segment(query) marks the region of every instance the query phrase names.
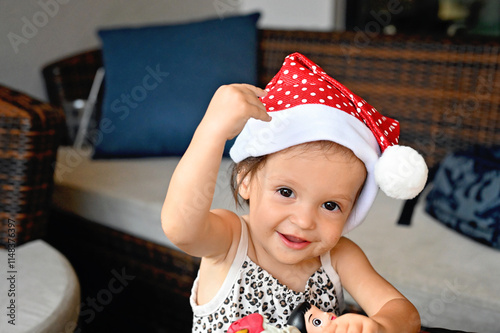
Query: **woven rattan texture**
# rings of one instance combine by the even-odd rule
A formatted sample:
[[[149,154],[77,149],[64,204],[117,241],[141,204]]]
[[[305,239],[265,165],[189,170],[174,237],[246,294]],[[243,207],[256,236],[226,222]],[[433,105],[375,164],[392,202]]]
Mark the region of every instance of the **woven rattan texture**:
[[[56,152],[64,127],[64,115],[60,109],[56,109],[47,104],[38,101],[26,95],[4,87],[0,87],[0,185],[1,189],[0,210],[0,246],[4,247],[10,237],[7,237],[8,224],[15,225],[15,232],[10,232],[18,245],[33,239],[40,238],[45,234],[48,210],[53,181],[53,165],[55,161]]]
[[[42,72],[45,80],[47,93],[50,103],[57,106],[62,106],[65,101],[73,101],[77,99],[86,99],[89,95],[93,80],[97,70],[102,66],[102,55],[100,50],[93,50],[72,56],[48,65],[44,67]]]
[[[113,324],[113,332],[117,331],[115,319],[122,323],[124,317],[137,318],[143,326],[139,331],[156,332],[155,327],[163,328],[162,333],[167,326],[172,332],[191,332],[192,314],[188,300],[192,286],[198,270],[200,260],[178,251],[109,228],[68,213],[55,211],[51,214],[47,241],[64,253],[71,262],[79,277],[82,288],[82,300],[93,297],[108,283],[110,269],[119,270],[123,269],[134,278],[125,289],[123,294],[117,295],[118,301],[111,307],[106,307],[106,315]],[[90,322],[85,332],[94,332],[96,324]],[[104,274],[103,280],[96,280]]]
[[[100,261],[121,263],[134,272],[138,272],[141,277],[153,284],[160,282],[163,287],[168,286],[181,296],[188,297],[199,266],[200,259],[192,257],[182,252],[141,239],[64,212],[53,212],[52,217],[49,239],[54,243],[60,244],[64,247],[73,246],[76,238],[84,240],[70,256],[77,255],[88,258],[92,251],[96,253],[96,257],[93,263]]]

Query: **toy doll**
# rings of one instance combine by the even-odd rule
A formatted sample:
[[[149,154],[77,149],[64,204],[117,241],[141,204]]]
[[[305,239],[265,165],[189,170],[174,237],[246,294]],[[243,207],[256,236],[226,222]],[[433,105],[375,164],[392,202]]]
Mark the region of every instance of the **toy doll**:
[[[227,333],[259,333],[263,332],[276,333],[309,333],[324,332],[328,333],[332,321],[336,319],[336,316],[331,313],[324,312],[315,306],[307,302],[303,302],[295,308],[290,317],[285,328],[279,329],[271,325],[269,325],[262,315],[255,313],[242,318],[231,325]]]
[[[302,333],[329,332],[329,327],[331,327],[332,322],[336,319],[335,315],[329,312],[324,312],[315,306],[307,302],[303,302],[296,307],[290,316],[287,324],[296,327]]]
[[[269,324],[260,313],[253,313],[242,318],[231,324],[227,332],[228,333],[300,333],[302,332],[293,326],[288,326],[281,329]]]

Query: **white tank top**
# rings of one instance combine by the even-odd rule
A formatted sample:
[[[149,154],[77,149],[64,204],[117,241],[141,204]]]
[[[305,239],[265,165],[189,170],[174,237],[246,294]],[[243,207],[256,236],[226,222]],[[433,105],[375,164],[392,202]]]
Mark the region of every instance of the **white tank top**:
[[[193,327],[192,332],[226,332],[231,323],[249,314],[257,312],[264,316],[270,324],[280,328],[284,325],[295,306],[303,301],[307,301],[326,312],[331,312],[338,316],[343,309],[343,294],[339,277],[331,264],[330,252],[320,256],[322,266],[308,279],[304,292],[297,292],[282,284],[265,270],[255,263],[247,256],[248,244],[248,230],[245,222],[242,221],[241,235],[236,256],[228,273],[220,289],[213,299],[202,305],[197,305],[198,275],[193,286],[190,301],[193,311]]]

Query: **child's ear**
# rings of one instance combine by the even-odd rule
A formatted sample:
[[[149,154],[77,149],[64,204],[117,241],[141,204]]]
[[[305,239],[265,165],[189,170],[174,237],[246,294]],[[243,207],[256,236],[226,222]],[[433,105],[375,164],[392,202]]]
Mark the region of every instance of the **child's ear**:
[[[238,183],[240,184],[238,190],[239,195],[245,200],[249,200],[250,192],[250,183],[251,177],[250,173],[247,173],[243,179],[241,181],[241,174],[238,175]]]

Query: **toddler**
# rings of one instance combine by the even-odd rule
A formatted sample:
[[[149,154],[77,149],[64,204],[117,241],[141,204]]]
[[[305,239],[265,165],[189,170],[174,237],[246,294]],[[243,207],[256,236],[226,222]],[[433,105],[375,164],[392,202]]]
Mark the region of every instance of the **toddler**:
[[[162,211],[162,226],[168,238],[177,246],[188,254],[202,258],[190,301],[194,312],[193,332],[226,332],[231,323],[249,314],[259,312],[271,324],[279,328],[285,325],[294,307],[306,301],[336,316],[334,332],[418,332],[420,325],[418,313],[412,304],[374,270],[360,248],[343,236],[362,222],[374,200],[379,187],[391,197],[410,198],[418,194],[425,184],[427,169],[422,157],[409,147],[398,146],[399,126],[397,121],[381,115],[371,106],[328,75],[317,65],[301,54],[295,53],[287,57],[281,69],[264,90],[245,84],[236,84],[220,87],[215,94],[185,153],[173,174]],[[235,193],[249,204],[249,215],[240,216],[228,210],[210,209],[225,143],[238,135],[229,155],[236,164],[233,174]],[[341,314],[344,287],[368,315]]]

